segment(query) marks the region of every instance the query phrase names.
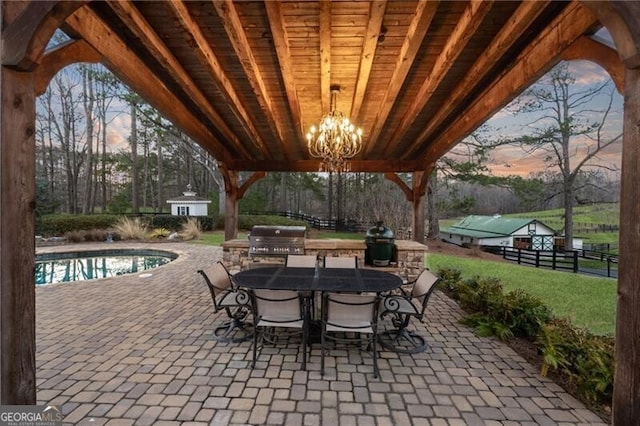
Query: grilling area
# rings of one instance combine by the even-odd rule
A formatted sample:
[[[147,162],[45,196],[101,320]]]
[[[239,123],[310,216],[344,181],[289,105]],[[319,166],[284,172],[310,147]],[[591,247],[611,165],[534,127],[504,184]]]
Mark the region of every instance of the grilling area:
[[[393,254],[387,266],[375,266],[370,258],[371,244],[376,240],[375,235],[370,232],[360,240],[332,239],[323,239],[307,238],[307,232],[306,227],[294,226],[254,226],[247,239],[239,238],[223,242],[223,263],[232,274],[240,271],[258,267],[284,265],[287,254],[314,255],[321,259],[327,257],[356,257],[358,266],[364,268],[373,268],[396,274],[406,281],[410,281],[416,278],[424,268],[424,260],[427,253],[428,247],[424,244],[408,240],[395,240],[388,238],[379,238],[382,247],[393,243]]]

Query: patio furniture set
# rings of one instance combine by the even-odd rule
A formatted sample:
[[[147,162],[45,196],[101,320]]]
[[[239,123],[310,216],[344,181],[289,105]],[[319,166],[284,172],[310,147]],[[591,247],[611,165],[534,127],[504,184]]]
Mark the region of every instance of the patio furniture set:
[[[358,268],[356,257],[326,257],[320,260],[314,255],[287,255],[285,266],[272,266],[249,269],[231,275],[220,261],[199,272],[209,288],[215,312],[225,311],[229,321],[213,329],[216,339],[221,342],[241,342],[253,339],[253,369],[264,346],[277,343],[281,339],[296,335],[301,335],[300,349],[302,370],[305,370],[312,343],[321,343],[321,374],[324,375],[325,359],[330,349],[339,345],[357,342],[372,354],[374,377],[378,378],[378,344],[387,350],[408,354],[423,352],[428,346],[425,338],[411,331],[409,325],[412,318],[423,319],[426,306],[439,278],[426,269],[412,282],[404,286],[401,278],[389,272],[368,268]]]

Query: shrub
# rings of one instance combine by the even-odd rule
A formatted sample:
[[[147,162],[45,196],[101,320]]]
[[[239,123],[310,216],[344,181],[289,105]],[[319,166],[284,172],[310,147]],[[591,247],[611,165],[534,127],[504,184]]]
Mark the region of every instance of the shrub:
[[[65,239],[69,242],[77,243],[82,242],[85,240],[84,232],[82,231],[70,231],[65,234]]]
[[[176,231],[180,230],[190,217],[189,216],[169,215],[155,215],[150,222],[150,226],[157,228],[164,228],[172,231]],[[213,217],[207,216],[197,216],[199,217],[194,217],[200,224],[201,229],[205,231],[210,231],[214,229],[214,221]]]
[[[151,231],[151,232],[149,236],[150,238],[155,239],[163,239],[168,237],[171,233],[172,232],[165,228],[156,228]]]
[[[104,214],[86,215],[56,214],[58,215],[47,215],[42,217],[38,222],[37,234],[42,235],[47,237],[64,235],[69,232],[97,229],[109,229],[118,220],[118,216]]]
[[[125,240],[133,239],[138,240],[144,239],[146,230],[146,228],[141,222],[140,218],[133,218],[121,217],[115,224],[113,228],[120,239]]]
[[[549,322],[552,316],[551,310],[538,298],[527,293],[523,290],[515,290],[508,293],[503,299],[504,321],[508,324],[514,335],[523,337],[529,340],[534,340],[541,332],[543,325]]]
[[[189,218],[183,225],[181,231],[179,235],[184,240],[190,240],[199,239],[202,233],[201,228],[199,221],[195,218]]]

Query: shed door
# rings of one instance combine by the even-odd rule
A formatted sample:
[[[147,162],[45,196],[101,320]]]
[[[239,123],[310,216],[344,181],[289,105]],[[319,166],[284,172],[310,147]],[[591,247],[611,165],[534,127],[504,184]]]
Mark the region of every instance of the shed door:
[[[554,241],[553,236],[543,235],[534,235],[531,240],[532,250],[553,251]]]

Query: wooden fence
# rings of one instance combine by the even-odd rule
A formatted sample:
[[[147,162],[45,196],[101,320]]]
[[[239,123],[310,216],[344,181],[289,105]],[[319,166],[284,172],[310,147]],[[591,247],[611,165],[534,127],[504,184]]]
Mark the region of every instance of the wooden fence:
[[[490,251],[499,252],[503,258],[521,264],[533,266],[537,268],[549,268],[555,270],[565,270],[574,272],[578,272],[578,251],[554,251],[531,250],[508,247],[492,247]]]

